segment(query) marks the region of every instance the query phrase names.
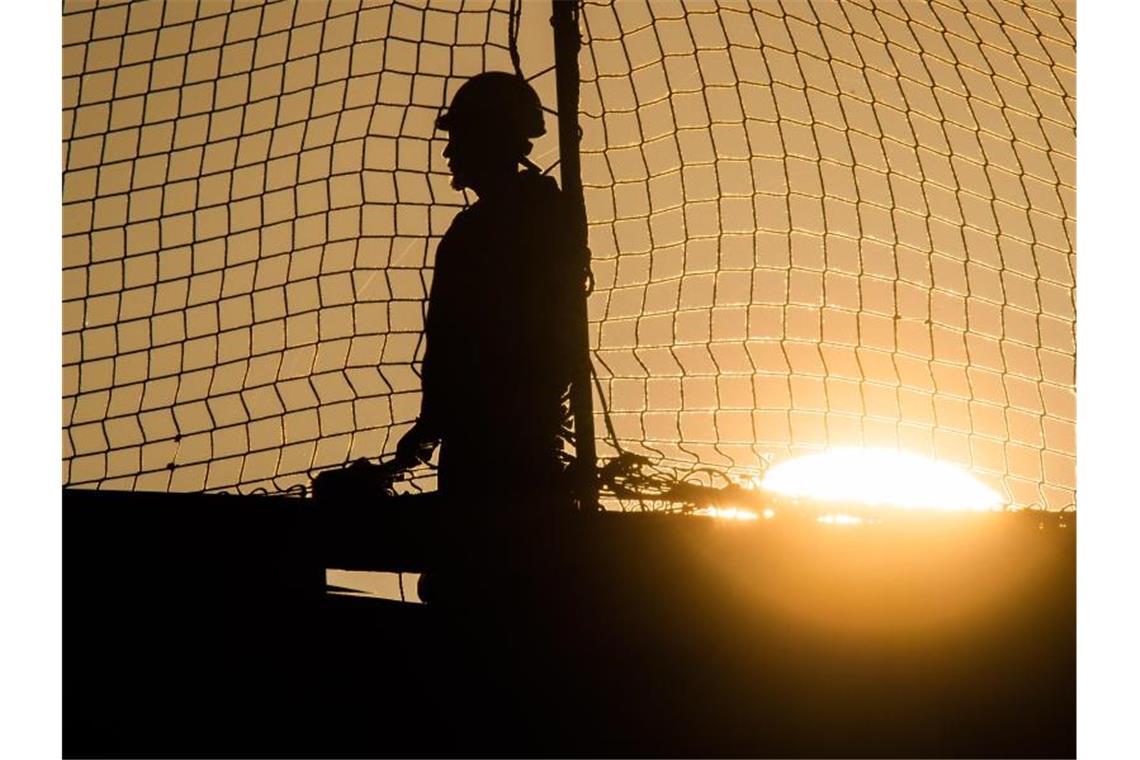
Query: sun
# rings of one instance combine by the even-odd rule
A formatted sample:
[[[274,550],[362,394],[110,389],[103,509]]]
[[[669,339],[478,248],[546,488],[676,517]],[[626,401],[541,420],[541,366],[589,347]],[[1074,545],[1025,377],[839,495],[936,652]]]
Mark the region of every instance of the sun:
[[[769,468],[760,485],[767,491],[788,497],[821,502],[885,506],[908,509],[926,509],[964,511],[990,511],[1002,509],[1003,497],[959,466],[906,451],[882,448],[839,447],[781,462]]]

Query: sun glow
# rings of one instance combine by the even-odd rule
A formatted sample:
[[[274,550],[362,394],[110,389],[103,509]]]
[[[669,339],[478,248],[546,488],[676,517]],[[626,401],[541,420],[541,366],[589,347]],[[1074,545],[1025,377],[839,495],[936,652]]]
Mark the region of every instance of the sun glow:
[[[753,521],[758,519],[758,515],[754,512],[747,510],[734,507],[721,508],[713,507],[709,507],[697,511],[696,514],[721,519],[744,521]],[[768,513],[772,510],[765,510],[765,518],[770,519]]]
[[[836,448],[786,461],[770,467],[760,486],[770,492],[789,497],[815,501],[904,508],[964,511],[988,511],[1001,509],[1003,498],[960,467],[909,452],[878,448]]]
[[[864,524],[865,520],[859,517],[845,514],[826,514],[818,517],[816,521],[824,524],[843,525],[860,525]]]

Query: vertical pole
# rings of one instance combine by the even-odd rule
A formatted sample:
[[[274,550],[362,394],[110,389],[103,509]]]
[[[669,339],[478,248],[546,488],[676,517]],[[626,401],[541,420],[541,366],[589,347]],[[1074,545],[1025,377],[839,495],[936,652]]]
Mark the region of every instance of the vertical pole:
[[[592,408],[591,365],[589,342],[587,296],[585,285],[590,263],[587,242],[588,234],[581,175],[578,114],[580,85],[578,59],[581,42],[579,28],[580,0],[552,0],[551,23],[553,27],[562,190],[572,210],[576,249],[580,252],[583,277],[583,290],[573,317],[573,328],[576,333],[577,357],[571,382],[570,401],[574,420],[576,443],[576,493],[580,510],[587,511],[598,510],[596,470],[596,449]]]

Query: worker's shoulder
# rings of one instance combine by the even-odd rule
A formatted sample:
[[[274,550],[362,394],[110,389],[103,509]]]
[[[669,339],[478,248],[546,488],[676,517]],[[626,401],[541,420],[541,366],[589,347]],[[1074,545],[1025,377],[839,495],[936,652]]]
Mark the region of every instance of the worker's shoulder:
[[[559,187],[554,178],[532,170],[527,170],[518,174],[516,213],[533,225],[562,227],[570,217],[568,198]]]
[[[554,195],[561,196],[561,191],[557,182],[553,177],[533,169],[527,169],[517,174],[517,180],[521,188],[527,191],[548,195]]]
[[[562,203],[564,196],[555,179],[532,169],[518,173],[517,178],[518,188],[522,198],[534,204],[549,204],[556,205]]]
[[[530,229],[547,232],[563,226],[570,217],[566,197],[553,178],[531,169],[517,174],[511,190],[488,201],[481,199],[457,213],[444,236],[445,247],[463,247],[468,241],[479,240],[489,234],[503,235],[514,231],[521,234]]]

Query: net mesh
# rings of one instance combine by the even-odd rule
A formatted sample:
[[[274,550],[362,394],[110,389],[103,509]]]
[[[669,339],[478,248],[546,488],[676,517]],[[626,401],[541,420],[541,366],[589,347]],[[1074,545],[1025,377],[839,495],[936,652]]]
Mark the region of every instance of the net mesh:
[[[771,459],[834,445],[896,446],[964,465],[1019,506],[1066,507],[1074,502],[1074,299],[1075,13],[1071,2],[668,2],[585,3],[582,16],[582,168],[596,285],[589,304],[595,364],[620,447],[669,462],[755,470]],[[451,188],[433,118],[466,78],[485,69],[511,70],[509,2],[160,2],[65,2],[63,16],[64,353],[63,481],[72,486],[159,490],[289,488],[318,468],[388,451],[418,413],[423,314],[436,244],[466,199]],[[518,43],[522,68],[548,107],[556,104],[548,5],[524,3]],[[554,118],[531,158],[558,175]]]

